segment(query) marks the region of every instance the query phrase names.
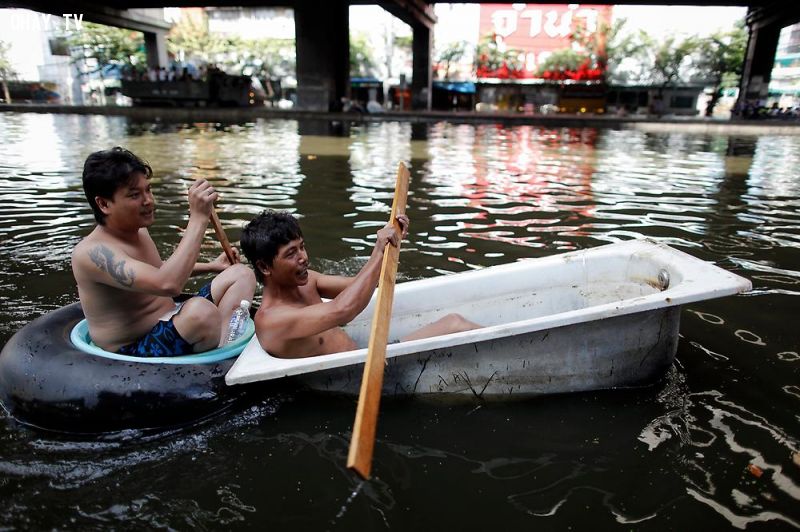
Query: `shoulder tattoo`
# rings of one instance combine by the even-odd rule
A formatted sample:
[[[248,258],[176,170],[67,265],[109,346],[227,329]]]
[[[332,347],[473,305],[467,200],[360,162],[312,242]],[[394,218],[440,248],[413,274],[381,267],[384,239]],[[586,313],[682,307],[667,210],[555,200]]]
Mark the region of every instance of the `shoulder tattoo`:
[[[115,257],[113,251],[104,245],[100,244],[89,250],[89,255],[94,264],[102,271],[106,272],[117,282],[122,286],[131,287],[135,278],[134,270],[130,268],[125,269],[125,260],[115,261]]]

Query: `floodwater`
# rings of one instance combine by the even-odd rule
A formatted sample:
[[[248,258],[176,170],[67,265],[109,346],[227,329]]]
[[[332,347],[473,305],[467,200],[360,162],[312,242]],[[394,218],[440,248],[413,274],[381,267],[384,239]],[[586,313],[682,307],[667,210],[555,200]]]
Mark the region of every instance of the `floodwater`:
[[[372,481],[360,482],[344,468],[356,400],[268,386],[225,413],[201,424],[169,431],[117,433],[94,439],[31,430],[0,413],[0,529],[137,529],[466,530],[585,529],[686,530],[743,528],[764,530],[800,528],[800,465],[792,459],[800,444],[800,136],[737,137],[608,130],[474,125],[383,123],[352,126],[337,136],[314,135],[315,126],[287,120],[237,124],[143,124],[116,117],[1,113],[0,126],[0,346],[25,322],[77,299],[69,261],[71,249],[94,225],[79,183],[83,160],[90,152],[120,144],[145,157],[155,167],[154,187],[160,206],[152,233],[165,257],[174,248],[187,218],[186,185],[195,176],[210,179],[221,192],[220,217],[234,242],[243,223],[265,208],[287,209],[300,215],[315,269],[342,274],[355,273],[371,251],[371,236],[388,218],[397,161],[409,162],[411,234],[401,253],[400,280],[430,277],[648,236],[753,280],[752,293],[688,306],[683,311],[677,360],[662,381],[648,388],[532,398],[507,403],[396,399],[382,401]],[[211,235],[202,255],[210,259],[219,252]]]

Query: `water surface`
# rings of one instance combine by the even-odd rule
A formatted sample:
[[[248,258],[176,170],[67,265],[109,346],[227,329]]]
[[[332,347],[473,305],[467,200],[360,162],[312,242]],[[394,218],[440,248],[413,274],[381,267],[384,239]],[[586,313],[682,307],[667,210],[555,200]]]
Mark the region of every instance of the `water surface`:
[[[152,233],[164,257],[175,248],[187,219],[186,189],[192,178],[206,177],[221,191],[220,216],[234,242],[245,222],[265,208],[285,209],[300,215],[314,268],[332,273],[355,274],[370,253],[374,233],[389,216],[397,161],[407,161],[412,173],[408,211],[413,227],[401,254],[400,280],[437,276],[647,236],[751,279],[755,289],[746,295],[690,305],[683,310],[678,358],[662,382],[648,388],[534,398],[506,403],[454,402],[415,399],[385,400],[382,405],[372,482],[360,483],[344,467],[356,400],[267,386],[226,414],[194,427],[146,434],[131,432],[90,439],[37,432],[0,416],[0,527],[29,529],[284,528],[347,530],[590,528],[647,530],[724,528],[785,529],[800,528],[800,470],[790,455],[800,449],[800,340],[797,330],[800,286],[800,136],[735,137],[516,126],[378,123],[346,127],[343,136],[325,136],[308,125],[285,119],[234,125],[137,123],[118,117],[2,113],[0,127],[0,345],[29,320],[77,299],[69,263],[71,249],[94,225],[79,182],[83,161],[90,152],[120,144],[145,157],[155,169],[154,187],[159,205]],[[215,257],[219,250],[210,235],[202,256]],[[758,478],[747,467],[756,466],[764,473]]]

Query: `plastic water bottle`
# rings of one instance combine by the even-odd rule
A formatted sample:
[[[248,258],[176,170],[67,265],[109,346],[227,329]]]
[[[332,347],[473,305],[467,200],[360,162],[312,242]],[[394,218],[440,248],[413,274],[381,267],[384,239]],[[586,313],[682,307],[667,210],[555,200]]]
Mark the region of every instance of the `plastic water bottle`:
[[[244,333],[249,315],[250,301],[246,300],[242,300],[239,307],[235,309],[231,317],[226,338],[226,343],[230,343],[240,337]]]

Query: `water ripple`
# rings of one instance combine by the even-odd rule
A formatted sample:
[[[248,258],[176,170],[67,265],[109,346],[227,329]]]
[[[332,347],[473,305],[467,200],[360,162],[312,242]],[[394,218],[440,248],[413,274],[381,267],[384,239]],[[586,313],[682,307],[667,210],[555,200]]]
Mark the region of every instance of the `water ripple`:
[[[445,406],[412,405],[383,418],[378,443],[378,480],[359,485],[342,468],[347,432],[352,421],[352,401],[340,413],[329,398],[317,399],[283,417],[256,401],[254,412],[220,423],[220,432],[169,433],[132,447],[123,441],[73,442],[37,437],[0,416],[0,493],[8,503],[0,514],[0,528],[249,528],[279,515],[308,528],[411,528],[407,515],[422,516],[432,525],[495,526],[530,528],[532,518],[550,528],[655,526],[668,520],[677,529],[758,524],[798,526],[800,470],[789,457],[798,450],[798,346],[792,323],[796,323],[800,254],[800,136],[737,137],[580,128],[451,124],[372,123],[343,126],[339,137],[300,133],[320,126],[289,120],[259,120],[243,124],[137,123],[123,117],[0,113],[0,344],[32,318],[77,299],[69,264],[72,247],[95,225],[80,185],[83,160],[93,151],[121,144],[148,159],[154,169],[153,185],[159,208],[151,233],[164,257],[174,250],[188,219],[186,188],[193,178],[207,178],[221,192],[217,210],[230,239],[237,242],[243,225],[263,208],[285,209],[300,216],[313,266],[329,273],[352,275],[363,265],[389,212],[397,163],[404,160],[412,171],[408,210],[413,222],[401,253],[400,280],[441,275],[641,237],[653,238],[752,279],[756,288],[744,297],[694,304],[683,315],[678,361],[655,391],[593,394],[473,410],[459,417]],[[201,258],[212,259],[219,251],[210,234]],[[318,515],[307,510],[314,503],[326,509]],[[39,512],[43,501],[59,510]]]

